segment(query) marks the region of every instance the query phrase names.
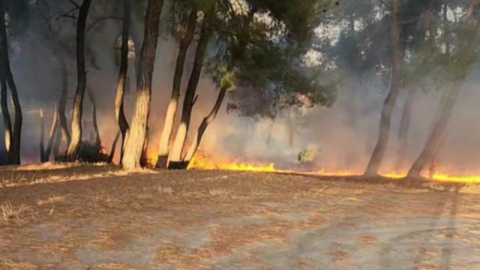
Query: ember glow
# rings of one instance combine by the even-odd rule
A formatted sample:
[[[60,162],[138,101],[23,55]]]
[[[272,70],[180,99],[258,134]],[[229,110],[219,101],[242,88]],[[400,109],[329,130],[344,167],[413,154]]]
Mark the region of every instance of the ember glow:
[[[204,155],[197,155],[192,161],[189,166],[188,170],[214,170],[237,171],[264,172],[275,173],[295,173],[308,175],[340,177],[361,176],[361,173],[346,170],[340,171],[315,170],[309,171],[304,171],[292,169],[288,170],[277,169],[273,163],[268,164],[256,163],[247,163],[236,161],[229,161],[225,159],[220,160],[216,160]],[[440,182],[461,183],[480,183],[480,176],[455,176],[444,173],[435,173],[434,175],[430,175],[426,171],[423,175],[424,178],[428,180]],[[401,179],[405,177],[407,173],[385,173],[380,176],[392,179]]]

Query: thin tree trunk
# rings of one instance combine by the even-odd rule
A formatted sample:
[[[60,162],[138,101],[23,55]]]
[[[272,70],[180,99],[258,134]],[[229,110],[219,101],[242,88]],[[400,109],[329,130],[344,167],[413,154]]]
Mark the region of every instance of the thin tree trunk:
[[[13,164],[20,165],[21,163],[20,153],[21,145],[21,132],[23,121],[21,106],[19,100],[17,89],[9,65],[7,68],[7,83],[11,91],[11,97],[15,114],[14,120],[15,120],[14,124],[13,135],[13,145],[12,149],[13,157]]]
[[[420,177],[422,171],[427,164],[430,164],[431,177],[433,177],[436,160],[436,156],[439,152],[446,137],[444,133],[450,119],[459,94],[461,90],[462,86],[459,82],[455,82],[452,87],[449,93],[442,98],[439,108],[439,113],[434,123],[434,127],[420,155],[410,169],[407,175],[410,178],[416,178]],[[446,14],[449,8],[445,7],[443,11],[444,15],[444,31],[446,47],[447,48],[446,55],[450,55],[450,45],[448,24]],[[477,45],[479,41],[479,37],[477,36],[462,44],[464,46],[458,50],[468,52],[476,51],[472,47]],[[480,1],[474,0],[468,10],[467,19],[471,20],[476,7]],[[472,59],[476,55],[467,53],[463,60],[473,63]]]
[[[92,120],[94,132],[94,143],[95,145],[100,147],[101,145],[100,131],[99,130],[97,118],[97,112],[96,103],[93,95],[91,91],[89,89],[87,92],[92,105]]]
[[[119,140],[121,136],[121,132],[119,130],[116,135],[111,147],[111,149],[108,160],[109,163],[112,163],[115,156],[116,151],[116,147]],[[121,159],[120,160],[121,162]]]
[[[49,138],[46,150],[45,151],[44,163],[49,161],[52,150],[52,149],[57,132],[57,129],[59,125],[58,109],[55,109],[55,110],[51,127],[49,135]]]
[[[145,140],[145,141],[141,157],[141,161],[140,163],[142,167],[147,167],[149,164],[148,154],[149,136],[149,128],[147,127],[146,135]]]
[[[391,13],[392,20],[391,39],[393,50],[393,62],[391,84],[389,92],[385,100],[381,115],[381,119],[378,138],[376,146],[373,152],[365,173],[366,176],[372,176],[377,175],[385,154],[389,138],[392,112],[399,95],[400,77],[400,71],[403,60],[403,49],[399,40],[400,34],[399,13],[401,6],[401,0],[394,0],[393,9]]]
[[[434,177],[436,173],[436,169],[439,162],[439,158],[438,157],[441,153],[445,145],[447,138],[447,137],[445,130],[442,134],[438,144],[433,151],[433,153],[432,157],[430,161],[425,162],[426,165],[430,164],[429,173],[429,180],[433,180]]]
[[[72,120],[72,137],[67,152],[66,160],[71,162],[75,161],[79,150],[82,138],[82,125],[83,103],[86,86],[87,76],[85,62],[85,28],[89,10],[92,0],[84,0],[80,8],[79,17],[77,23],[77,28],[76,41],[77,47],[76,51],[77,63],[77,87],[74,102]]]
[[[397,158],[398,158],[396,166],[397,171],[403,167],[408,151],[408,136],[409,132],[413,106],[417,92],[417,90],[412,90],[408,92],[408,96],[405,102],[403,109],[401,121],[399,131],[399,144],[397,154]]]
[[[58,107],[58,112],[61,131],[63,137],[66,142],[67,146],[71,143],[71,137],[66,116],[66,107],[68,91],[68,79],[69,81],[68,69],[66,61],[65,56],[61,51],[58,57],[61,75],[62,82],[59,102]]]
[[[159,32],[160,17],[162,12],[163,0],[149,0],[146,13],[144,39],[140,56],[140,60],[138,72],[137,85],[137,101],[126,144],[124,157],[122,161],[124,169],[134,169],[140,167],[140,162],[144,148],[147,132],[151,95],[152,79],[156,55]]]
[[[1,87],[1,106],[3,118],[5,134],[5,145],[7,153],[7,164],[10,164],[12,159],[12,129],[11,120],[8,107],[8,103],[7,86],[5,78],[1,75],[0,75]],[[4,73],[5,72],[1,71],[0,74]]]
[[[214,106],[210,113],[202,122],[191,146],[186,156],[183,160],[180,159],[185,142],[192,108],[195,101],[193,97],[201,71],[202,63],[206,48],[211,34],[208,26],[204,18],[201,35],[197,49],[194,66],[187,90],[187,92],[183,106],[182,121],[177,134],[172,154],[172,158],[169,167],[176,169],[186,169],[198,149],[205,131],[208,126],[216,117],[221,106],[229,86],[222,83],[221,90]],[[249,12],[248,17],[244,25],[244,32],[248,28],[254,17],[254,15],[257,10],[254,6]],[[243,49],[247,43],[246,39],[239,40],[241,50],[238,51],[240,55],[236,55],[240,58],[243,53]],[[194,84],[193,93],[190,93],[189,101],[187,98],[189,94],[190,86]],[[226,75],[231,71],[233,66],[228,65]],[[188,112],[188,118],[184,118],[185,114],[185,111]],[[198,74],[194,73],[196,68],[198,68]],[[183,138],[183,143],[182,140],[176,141]]]
[[[129,39],[130,17],[130,0],[124,0],[124,14],[122,35],[121,58],[120,68],[119,73],[116,94],[115,107],[116,117],[122,139],[121,144],[120,161],[122,160],[124,153],[124,148],[129,125],[125,115],[124,108],[124,100],[126,84],[128,69]],[[112,152],[114,156],[117,139],[113,142],[115,142],[112,146]],[[113,159],[113,156],[110,157]]]
[[[15,115],[14,120],[11,149],[11,156],[10,163],[17,165],[21,164],[20,156],[21,140],[21,132],[23,120],[22,112],[19,100],[18,93],[10,66],[8,47],[7,35],[6,30],[5,17],[4,0],[0,0],[0,43],[2,56],[1,59],[1,64],[3,65],[4,77],[10,89],[11,93],[11,98]]]
[[[177,168],[178,166],[183,167],[182,155],[187,137],[193,106],[196,100],[195,95],[203,65],[203,61],[207,45],[210,38],[210,31],[204,18],[202,25],[201,35],[197,46],[196,53],[191,76],[188,84],[183,106],[181,121],[180,125],[178,129],[170,157],[169,167],[173,168]]]
[[[436,150],[442,137],[442,135],[452,115],[453,110],[459,95],[461,89],[461,85],[455,82],[448,96],[443,105],[441,112],[429,137],[422,152],[410,169],[408,173],[407,177],[415,178],[419,177],[421,172],[428,162],[432,160]]]
[[[45,157],[45,147],[44,143],[45,137],[45,122],[43,109],[40,109],[39,113],[40,123],[40,138],[39,142],[40,152],[40,157],[41,163],[42,163],[46,162]]]
[[[225,97],[227,90],[227,86],[220,87],[221,88],[215,104],[212,110],[208,116],[204,118],[197,132],[193,141],[193,143],[190,147],[187,155],[185,159],[186,162],[188,163],[192,160],[196,153],[200,144],[204,134],[208,126],[208,125],[212,123],[216,117],[221,107],[223,101]]]
[[[61,132],[57,132],[55,136],[52,150],[53,154],[53,160],[56,161],[61,160],[59,159],[63,158],[63,155],[60,155],[60,147],[62,139],[62,135]]]
[[[197,10],[193,9],[191,12],[185,33],[181,39],[179,52],[177,57],[176,66],[173,82],[173,86],[171,98],[168,107],[163,130],[161,136],[159,148],[159,153],[156,166],[158,168],[167,168],[168,157],[170,149],[170,142],[175,121],[176,114],[178,109],[178,103],[180,95],[181,84],[186,56],[188,49],[193,39],[197,20]]]

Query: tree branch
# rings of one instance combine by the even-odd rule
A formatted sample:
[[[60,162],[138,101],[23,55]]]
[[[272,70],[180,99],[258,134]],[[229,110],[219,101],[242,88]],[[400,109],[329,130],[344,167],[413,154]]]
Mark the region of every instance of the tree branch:
[[[74,5],[77,9],[80,9],[80,5],[75,2],[76,1],[70,0],[69,1],[70,3]]]
[[[196,95],[192,102],[192,108],[194,106],[197,101],[199,96],[197,95]]]
[[[122,18],[114,16],[106,16],[108,17],[103,17],[99,18],[92,23],[87,27],[86,32],[88,32],[98,24],[102,22],[110,19],[117,20],[123,20]]]

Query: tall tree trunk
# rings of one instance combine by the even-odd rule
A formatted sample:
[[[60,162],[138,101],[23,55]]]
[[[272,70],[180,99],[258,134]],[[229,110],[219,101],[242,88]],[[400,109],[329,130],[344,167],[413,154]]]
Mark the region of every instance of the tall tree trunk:
[[[414,178],[420,177],[422,171],[426,165],[430,164],[431,173],[430,177],[433,177],[436,160],[436,156],[439,152],[443,144],[446,139],[445,130],[451,117],[462,86],[459,82],[455,82],[452,87],[449,93],[442,98],[439,107],[439,111],[435,120],[433,129],[425,145],[423,150],[408,172],[407,177]],[[463,48],[458,49],[467,53],[462,60],[471,63],[473,63],[472,59],[476,57],[472,52],[476,51],[473,47],[477,45],[480,40],[479,35],[462,44]],[[447,1],[443,3],[444,7],[443,11],[444,29],[444,38],[446,49],[446,56],[450,56],[450,37],[447,14],[448,10]],[[474,0],[468,10],[467,19],[471,20],[476,7],[480,1]]]
[[[149,128],[147,127],[145,140],[140,163],[142,167],[147,167],[149,164],[148,152],[149,140]]]
[[[58,57],[62,83],[61,88],[60,96],[58,106],[58,113],[61,130],[62,135],[68,147],[71,141],[71,137],[66,116],[66,109],[68,90],[68,82],[69,78],[68,69],[64,53],[60,52]]]
[[[63,153],[61,156],[60,151],[60,147],[62,139],[62,135],[61,132],[57,132],[55,136],[53,145],[52,149],[53,155],[53,160],[56,161],[61,160],[59,159],[63,158]]]
[[[71,162],[75,161],[79,150],[82,138],[82,125],[83,103],[87,78],[85,62],[85,28],[89,10],[92,0],[84,0],[80,8],[79,17],[77,23],[77,28],[76,41],[77,47],[76,51],[77,63],[77,87],[74,102],[72,120],[72,137],[67,152],[66,160]]]
[[[11,93],[11,98],[15,115],[14,120],[11,149],[11,156],[10,163],[17,165],[21,164],[20,156],[21,140],[21,132],[23,120],[22,112],[19,100],[18,93],[10,66],[9,56],[8,49],[8,44],[5,20],[4,0],[0,0],[0,41],[1,51],[2,55],[0,64],[3,65],[4,77],[10,89]]]
[[[87,92],[92,105],[92,119],[94,134],[94,140],[93,140],[95,145],[100,147],[101,145],[100,131],[99,130],[97,118],[97,109],[95,100],[93,94],[89,89]]]
[[[8,63],[7,72],[7,83],[11,91],[11,97],[15,114],[14,120],[13,137],[12,144],[13,142],[12,152],[12,156],[13,164],[20,165],[21,163],[20,153],[21,145],[21,132],[23,121],[21,106],[19,100],[17,89],[13,77],[13,76]]]
[[[127,141],[125,147],[125,152],[122,164],[125,169],[134,169],[140,167],[140,162],[144,148],[147,131],[150,106],[152,81],[152,77],[156,55],[159,32],[160,17],[162,12],[163,0],[149,0],[146,13],[144,39],[140,56],[140,60],[138,72],[137,85],[137,99],[134,113]]]
[[[201,142],[201,140],[208,126],[216,117],[221,106],[227,91],[230,84],[222,81],[220,92],[215,104],[211,112],[202,122],[191,146],[185,158],[181,161],[181,156],[186,139],[191,112],[193,106],[195,101],[194,97],[196,87],[201,71],[202,63],[205,52],[211,33],[205,17],[202,26],[201,37],[197,46],[197,50],[195,58],[193,71],[187,89],[187,93],[183,104],[182,121],[178,131],[173,150],[171,160],[169,167],[176,169],[183,169],[188,167],[188,163],[192,160]],[[244,23],[244,31],[246,31],[253,19],[257,10],[254,6],[249,12],[247,19]],[[236,56],[240,59],[243,53],[243,49],[247,43],[247,39],[241,39],[239,42],[239,47],[241,48]],[[230,64],[227,68],[226,75],[233,69],[233,65]],[[194,84],[193,93],[189,93],[190,89]],[[184,118],[186,112],[188,112],[188,118]],[[195,74],[195,69],[198,69],[197,74]]]
[[[10,164],[12,159],[12,128],[8,105],[8,99],[6,79],[3,76],[4,72],[2,71],[0,72],[1,90],[1,106],[3,118],[5,134],[5,145],[7,153],[7,164]],[[0,69],[4,69],[2,68],[0,67]]]
[[[108,163],[112,163],[115,156],[116,150],[116,146],[121,136],[121,132],[119,130],[116,135],[112,144],[110,153],[108,159]],[[121,158],[120,161],[121,163]]]
[[[182,160],[182,155],[187,137],[191,116],[193,106],[196,100],[195,95],[203,65],[203,60],[211,33],[206,21],[205,17],[202,26],[201,35],[197,46],[196,53],[191,76],[188,85],[183,105],[181,121],[180,125],[178,129],[170,157],[170,162],[169,167],[173,168],[177,168],[179,164],[184,163]]]
[[[46,162],[45,157],[45,147],[44,143],[45,137],[45,122],[43,109],[40,109],[39,113],[40,123],[40,138],[39,142],[40,152],[40,157],[41,163],[42,163]]]
[[[453,110],[459,94],[461,89],[461,85],[455,82],[443,105],[441,112],[436,121],[435,125],[423,150],[420,155],[410,169],[407,176],[408,177],[416,178],[419,177],[421,172],[427,163],[431,161],[440,142],[444,131],[452,115]]]
[[[57,129],[59,125],[58,109],[56,108],[54,112],[52,123],[49,135],[49,138],[46,150],[45,151],[45,155],[44,162],[48,162],[49,161],[55,139],[57,135]]]
[[[122,139],[121,144],[120,161],[122,160],[124,153],[124,148],[129,125],[125,115],[124,108],[124,100],[126,84],[128,69],[129,39],[130,17],[130,0],[124,0],[124,14],[122,36],[121,56],[121,60],[116,93],[115,107],[116,117]],[[117,139],[116,139],[112,149],[112,150],[114,156],[116,144]],[[112,154],[111,156],[112,160],[113,158]]]
[[[178,103],[180,95],[181,84],[186,56],[189,47],[193,39],[197,20],[197,9],[192,9],[186,28],[181,38],[179,52],[177,57],[176,66],[173,82],[173,86],[171,98],[168,107],[163,130],[161,136],[159,148],[159,153],[156,166],[158,168],[167,168],[168,157],[170,149],[170,142],[176,115],[178,108]]]
[[[402,115],[398,137],[399,135],[399,144],[397,154],[397,158],[398,158],[396,166],[397,171],[403,167],[408,151],[408,136],[409,132],[413,106],[417,92],[417,90],[409,90],[407,98],[404,105]]]
[[[215,104],[212,110],[208,116],[204,118],[196,134],[192,144],[189,149],[189,150],[185,159],[186,162],[190,162],[193,158],[197,151],[208,125],[212,123],[216,117],[221,107],[223,101],[225,97],[227,90],[227,86],[220,87],[221,88]]]
[[[372,176],[377,175],[385,154],[389,138],[392,112],[399,94],[400,80],[400,71],[403,60],[403,49],[399,40],[400,34],[399,14],[402,0],[394,0],[393,9],[391,13],[392,20],[391,35],[391,39],[393,50],[393,62],[391,84],[389,92],[385,100],[381,115],[381,119],[378,138],[376,146],[373,152],[365,173],[366,176]]]

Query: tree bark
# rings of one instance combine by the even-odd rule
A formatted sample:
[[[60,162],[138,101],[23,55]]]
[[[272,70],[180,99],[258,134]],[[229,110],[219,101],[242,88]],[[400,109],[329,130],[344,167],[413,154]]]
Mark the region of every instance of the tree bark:
[[[66,109],[68,90],[68,79],[69,81],[68,69],[64,53],[60,52],[58,58],[61,75],[62,82],[60,96],[58,106],[58,113],[61,131],[63,137],[66,142],[67,146],[71,143],[71,137],[66,116]]]
[[[49,136],[49,138],[46,150],[45,151],[44,162],[48,162],[49,161],[53,146],[57,133],[57,129],[59,125],[58,109],[56,108],[54,112],[54,114],[50,131]]]
[[[409,132],[413,106],[417,92],[417,90],[412,90],[408,92],[408,96],[405,102],[403,109],[401,121],[399,131],[399,144],[397,154],[397,158],[398,158],[396,166],[397,171],[403,167],[408,151],[408,136]]]
[[[76,41],[77,47],[76,51],[77,63],[77,87],[74,102],[72,120],[72,137],[68,149],[66,159],[71,162],[75,161],[79,150],[82,138],[82,124],[83,102],[86,86],[86,82],[87,78],[85,62],[85,31],[86,23],[90,6],[91,6],[92,0],[84,0],[80,8],[79,17],[77,23],[77,28]]]
[[[7,164],[10,164],[12,159],[12,128],[8,105],[8,101],[7,86],[5,78],[3,76],[4,72],[2,71],[1,70],[0,75],[1,87],[1,106],[3,118],[5,134],[5,145],[7,153]]]
[[[401,6],[401,0],[394,0],[393,9],[391,13],[392,20],[391,35],[391,39],[393,51],[393,62],[391,84],[389,92],[385,100],[381,115],[381,119],[378,138],[376,146],[372,154],[371,158],[364,174],[366,176],[373,176],[377,175],[385,154],[389,138],[392,112],[399,95],[400,79],[400,71],[403,60],[403,49],[399,40],[400,34],[399,14]]]
[[[225,87],[227,86],[221,87],[220,92],[218,96],[215,104],[212,110],[208,116],[204,118],[196,134],[192,144],[190,147],[186,157],[185,160],[188,163],[192,160],[196,153],[200,144],[204,134],[208,126],[208,125],[212,123],[216,117],[221,107],[223,101],[225,97],[227,91],[227,87]]]
[[[54,31],[49,18],[45,17],[47,29],[45,33],[47,40],[51,42],[52,52],[54,53],[57,64],[60,71],[61,81],[61,87],[59,100],[57,109],[60,123],[61,132],[64,139],[66,141],[67,147],[70,143],[71,138],[68,126],[68,123],[65,115],[67,99],[68,89],[68,82],[69,78],[68,69],[66,61],[66,54],[65,50],[66,44],[60,40],[57,33]],[[56,139],[54,139],[54,151],[56,144]],[[50,10],[47,4],[46,12]],[[55,157],[57,157],[55,151],[54,152]]]
[[[137,99],[134,113],[125,148],[125,152],[122,164],[125,169],[134,169],[140,167],[140,162],[144,148],[147,131],[151,97],[152,77],[156,55],[159,32],[160,17],[162,12],[163,0],[149,0],[146,13],[144,39],[140,56],[140,60],[138,72],[137,85]]]
[[[115,156],[116,150],[116,146],[121,136],[121,132],[119,131],[115,137],[115,138],[112,144],[111,149],[108,160],[109,163],[112,163]],[[121,158],[120,161],[121,163]]]
[[[122,160],[124,153],[124,148],[129,125],[125,115],[124,108],[124,100],[126,84],[129,62],[128,63],[129,45],[129,32],[131,16],[130,8],[130,0],[124,0],[124,13],[123,24],[122,37],[121,56],[121,60],[116,93],[115,107],[116,117],[122,139],[121,144],[120,161]],[[118,140],[117,138],[112,146],[112,152],[114,156],[116,144]],[[113,156],[110,157],[113,159]]]
[[[10,66],[9,56],[8,49],[8,43],[6,30],[5,17],[4,0],[0,0],[0,43],[2,56],[1,59],[1,65],[3,65],[4,77],[10,89],[11,93],[11,98],[15,115],[14,120],[13,130],[11,143],[11,155],[10,164],[19,165],[21,164],[20,154],[21,142],[21,132],[23,120],[22,112],[19,100],[18,93]]]
[[[163,130],[161,136],[159,148],[159,153],[156,166],[158,168],[167,168],[168,157],[170,149],[170,142],[175,121],[176,114],[178,109],[178,103],[180,95],[182,77],[183,77],[184,66],[187,52],[194,36],[197,19],[197,10],[193,9],[189,17],[185,32],[181,38],[179,52],[177,57],[176,66],[173,82],[173,86],[171,98],[168,107]]]
[[[101,142],[100,133],[98,125],[97,116],[97,112],[96,103],[93,94],[89,89],[88,91],[88,95],[92,105],[92,119],[94,134],[94,142],[96,146],[101,146]]]
[[[42,163],[46,162],[45,157],[45,147],[44,143],[45,137],[45,122],[43,109],[40,109],[39,113],[40,123],[40,138],[39,142],[40,152],[40,157],[41,163]]]
[[[193,106],[196,100],[195,95],[203,65],[203,60],[211,33],[209,28],[204,18],[202,25],[201,35],[197,46],[196,53],[191,76],[188,85],[183,105],[181,121],[180,125],[178,129],[170,157],[170,162],[169,167],[175,168],[178,167],[176,163],[184,163],[182,160],[182,155],[187,137]]]
[[[459,94],[462,86],[458,83],[454,83],[444,103],[439,116],[436,121],[435,125],[423,150],[420,155],[410,169],[408,173],[407,177],[415,178],[419,177],[421,172],[428,162],[431,162],[444,132],[450,119]]]
[[[62,139],[62,136],[60,132],[57,132],[55,136],[52,150],[53,154],[53,160],[56,161],[61,160],[59,159],[63,158],[63,155],[60,154],[60,147]]]
[[[142,167],[147,167],[149,164],[148,154],[149,138],[149,128],[147,127],[145,139],[144,145],[141,157],[140,163]]]

